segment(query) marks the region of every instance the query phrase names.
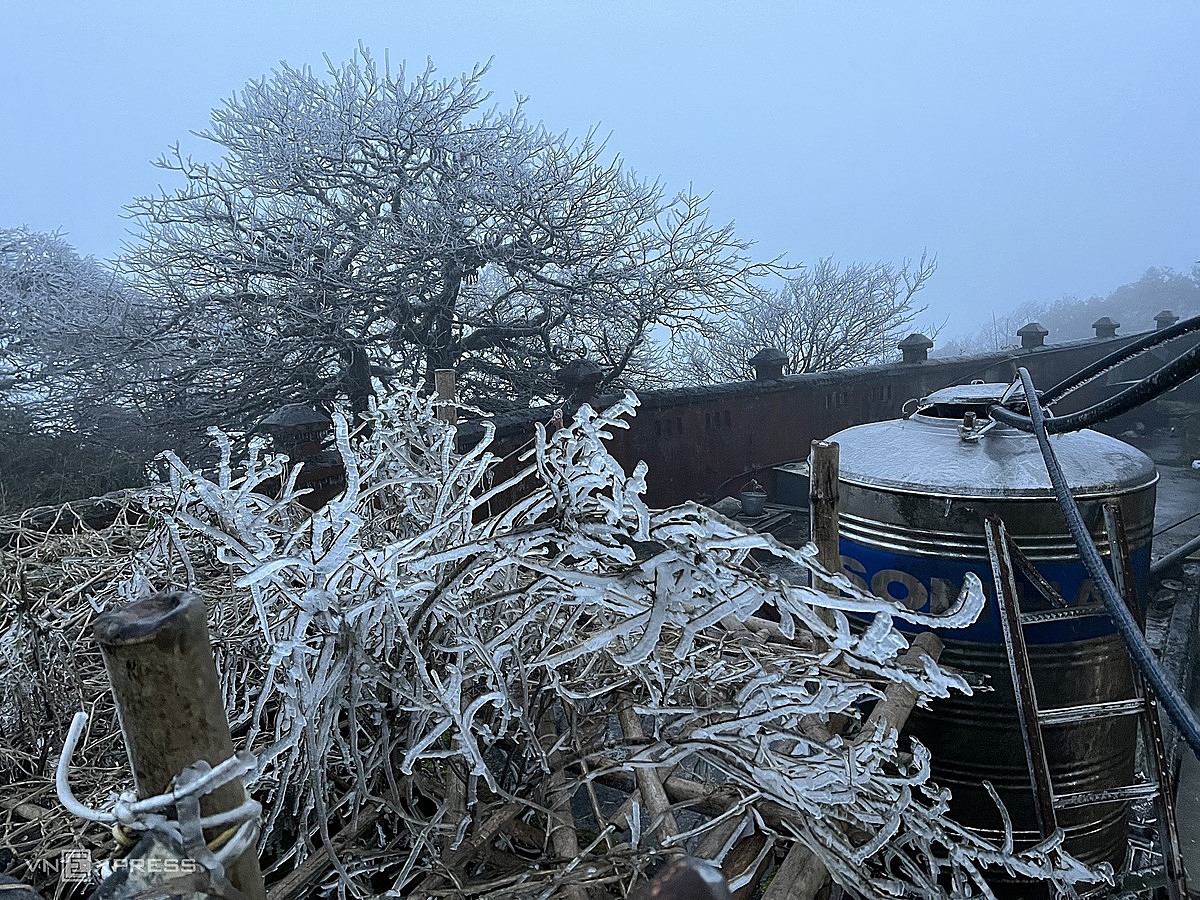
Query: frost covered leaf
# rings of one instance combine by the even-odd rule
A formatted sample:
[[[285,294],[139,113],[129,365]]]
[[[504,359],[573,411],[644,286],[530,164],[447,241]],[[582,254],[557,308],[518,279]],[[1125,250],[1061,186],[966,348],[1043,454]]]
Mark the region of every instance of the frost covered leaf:
[[[868,897],[898,896],[912,884],[931,897],[951,883],[960,897],[987,895],[978,870],[986,863],[1066,883],[1093,875],[1053,845],[1013,854],[987,845],[946,819],[946,795],[930,785],[927,753],[884,728],[827,743],[812,737],[807,723],[850,716],[898,682],[912,687],[921,702],[970,688],[930,660],[919,670],[899,665],[908,644],[892,617],[923,625],[934,621],[843,584],[838,597],[786,582],[750,560],[752,551],[821,574],[810,548],[791,548],[693,503],[655,511],[644,503],[645,468],[626,475],[603,443],[637,406],[631,394],[602,412],[583,406],[570,425],[548,435],[542,428],[514,476],[495,483],[489,431],[479,447],[459,453],[454,429],[435,419],[431,400],[409,392],[378,406],[368,435],[352,440],[344,420],[336,420],[337,446],[347,469],[348,492],[310,516],[281,460],[257,454],[239,469],[224,455],[214,482],[170,459],[172,477],[149,501],[164,517],[134,582],[198,588],[210,598],[225,645],[242,647],[247,660],[226,683],[227,696],[258,695],[239,722],[255,747],[281,745],[258,784],[273,829],[301,836],[288,853],[303,855],[368,806],[384,807],[392,839],[357,851],[400,890],[438,883],[458,847],[480,853],[478,868],[452,875],[469,896],[529,896],[585,871],[629,885],[659,852],[634,800],[627,827],[608,826],[593,784],[615,771],[674,767],[718,783],[736,810],[772,809],[775,836],[804,840],[844,885]],[[580,859],[558,859],[547,842],[543,865],[499,886],[499,866],[471,837],[502,811],[536,830],[561,813],[564,794],[587,800],[593,844],[580,843]],[[981,587],[969,579],[958,604],[938,625],[966,624],[982,607]],[[629,740],[615,722],[618,692],[633,697],[646,737]],[[783,641],[741,626],[766,605],[778,610]],[[336,888],[342,894],[365,890],[366,869],[345,863]],[[493,513],[486,504],[521,484],[524,499]],[[846,612],[876,615],[869,628],[852,630]],[[689,829],[694,842],[716,825],[710,820]]]

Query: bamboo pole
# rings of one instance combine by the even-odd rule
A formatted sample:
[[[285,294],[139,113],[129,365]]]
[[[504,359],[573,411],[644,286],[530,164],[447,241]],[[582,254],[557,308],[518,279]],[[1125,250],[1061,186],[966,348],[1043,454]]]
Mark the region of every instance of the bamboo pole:
[[[139,799],[168,792],[178,773],[199,760],[215,766],[235,755],[223,703],[202,601],[192,593],[159,593],[98,616],[92,632],[100,645],[111,684]],[[252,900],[262,900],[266,892],[257,856],[249,850],[230,865],[226,874],[232,884]],[[221,786],[200,799],[201,814],[206,816],[238,807],[247,799],[240,778]]]

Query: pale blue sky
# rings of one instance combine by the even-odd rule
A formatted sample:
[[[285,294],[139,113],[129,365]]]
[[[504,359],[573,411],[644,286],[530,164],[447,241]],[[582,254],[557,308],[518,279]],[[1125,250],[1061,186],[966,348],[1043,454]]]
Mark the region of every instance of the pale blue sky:
[[[133,196],[154,191],[162,179],[150,162],[170,144],[207,125],[209,109],[281,60],[322,68],[322,52],[343,61],[359,43],[419,70],[428,56],[447,77],[494,56],[488,83],[498,103],[527,94],[529,116],[576,135],[597,124],[627,165],[670,186],[710,193],[713,219],[736,222],[739,235],[757,241],[759,253],[800,263],[831,254],[845,261],[900,260],[929,248],[941,266],[923,297],[951,334],[1024,301],[1108,292],[1156,265],[1186,270],[1200,257],[1200,3],[760,2],[337,2],[37,2],[0,7],[0,225],[62,230],[82,252],[107,257],[118,251],[128,224],[120,213]]]

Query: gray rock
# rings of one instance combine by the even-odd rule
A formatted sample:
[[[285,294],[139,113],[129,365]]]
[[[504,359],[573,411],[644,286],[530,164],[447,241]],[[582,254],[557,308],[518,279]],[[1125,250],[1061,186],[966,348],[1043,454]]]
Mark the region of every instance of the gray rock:
[[[31,887],[13,877],[0,873],[0,896],[5,900],[43,900],[42,896]]]

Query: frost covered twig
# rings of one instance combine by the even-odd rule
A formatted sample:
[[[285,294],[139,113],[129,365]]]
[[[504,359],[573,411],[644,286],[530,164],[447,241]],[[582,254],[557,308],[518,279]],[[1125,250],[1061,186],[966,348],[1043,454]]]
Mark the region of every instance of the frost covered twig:
[[[347,469],[347,493],[310,516],[280,461],[255,453],[239,473],[227,453],[215,483],[169,458],[172,479],[147,500],[164,521],[122,594],[170,588],[202,590],[214,609],[218,652],[237,662],[226,672],[227,703],[253,748],[277,747],[254,787],[266,810],[268,862],[310,855],[319,843],[336,863],[335,891],[350,894],[385,881],[396,889],[499,898],[637,881],[660,852],[643,840],[636,810],[617,827],[596,788],[611,773],[641,774],[650,826],[676,820],[676,843],[695,846],[730,816],[752,815],[775,839],[804,841],[840,883],[865,897],[926,896],[987,896],[980,870],[986,864],[1065,883],[1095,876],[1051,843],[1019,853],[990,846],[947,819],[947,795],[929,782],[928,753],[886,729],[870,729],[854,742],[833,737],[815,726],[880,699],[890,684],[905,684],[922,704],[970,687],[927,657],[918,669],[900,662],[908,643],[891,619],[951,627],[973,621],[984,599],[974,579],[946,617],[930,618],[872,596],[815,566],[812,548],[793,549],[693,503],[652,511],[643,502],[645,467],[624,473],[603,442],[637,405],[632,395],[602,413],[583,406],[569,426],[538,438],[513,479],[488,487],[494,460],[485,441],[467,453],[457,452],[454,429],[435,419],[432,399],[405,394],[378,409],[370,435],[353,444],[344,420],[337,421],[337,443]],[[839,597],[787,582],[749,561],[752,550],[815,572],[841,588]],[[369,808],[385,810],[371,844],[336,851],[330,833]],[[702,782],[722,803],[698,819],[671,784]],[[486,502],[523,482],[533,488],[505,511],[488,516]],[[665,797],[654,798],[651,773],[674,768],[688,777],[665,779]],[[877,614],[865,630],[851,629],[846,612]],[[765,606],[778,612],[779,623],[767,627],[752,618]],[[517,865],[531,851],[539,866]]]

